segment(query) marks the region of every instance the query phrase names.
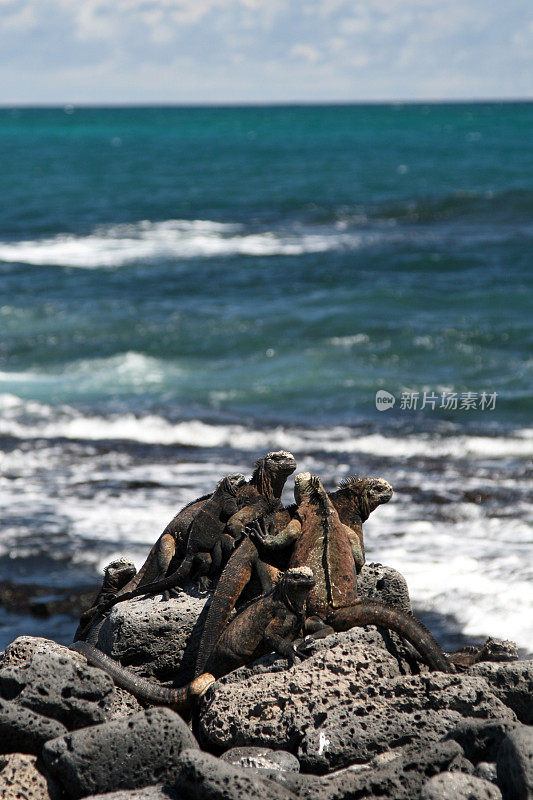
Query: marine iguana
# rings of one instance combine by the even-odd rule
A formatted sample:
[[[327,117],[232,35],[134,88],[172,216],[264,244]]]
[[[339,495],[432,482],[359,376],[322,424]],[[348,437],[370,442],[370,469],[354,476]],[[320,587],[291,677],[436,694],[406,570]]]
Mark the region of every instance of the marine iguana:
[[[301,631],[305,616],[304,611],[306,598],[315,583],[312,571],[305,566],[287,570],[271,591],[248,603],[228,625],[216,645],[206,666],[206,671],[184,687],[173,689],[159,686],[132,673],[88,643],[79,641],[71,645],[71,649],[83,654],[89,662],[109,673],[115,682],[139,698],[155,704],[168,705],[179,711],[186,711],[193,699],[203,695],[216,679],[272,651],[278,652],[293,661],[298,656],[305,656],[301,649],[292,643]]]
[[[289,543],[286,537],[278,542],[279,536],[270,541],[263,539],[263,546],[285,546],[292,543],[290,567],[308,566],[312,569],[316,583],[309,593],[306,603],[306,630],[310,632],[344,631],[356,626],[371,624],[387,627],[407,639],[418,651],[424,660],[431,668],[454,673],[454,668],[434,638],[416,618],[378,601],[357,598],[357,575],[351,540],[319,478],[308,473],[301,473],[295,477],[295,495],[301,527],[300,534]]]
[[[448,659],[453,663],[457,670],[463,671],[474,664],[485,661],[494,662],[509,662],[518,659],[518,649],[515,642],[489,637],[482,646],[465,646],[452,653],[448,653]]]
[[[199,564],[197,574],[206,590],[210,575],[218,576],[223,560],[227,560],[234,545],[233,537],[224,532],[226,523],[238,510],[236,496],[239,488],[246,483],[245,476],[240,473],[233,473],[220,480],[214,492],[202,505],[190,525],[185,555],[178,569],[169,575],[155,582],[144,584],[131,591],[125,592],[102,603],[101,612],[108,610],[116,603],[131,599],[141,594],[155,594],[168,591],[178,585],[189,576],[195,563]]]
[[[391,499],[393,492],[392,486],[383,478],[363,477],[353,475],[341,480],[338,489],[328,495],[339,516],[341,522],[349,529],[348,534],[353,541],[352,546],[357,572],[360,572],[365,560],[365,552],[362,525],[379,505],[387,503]],[[357,535],[359,545],[349,532],[354,531]]]
[[[288,477],[296,469],[296,462],[293,455],[287,451],[280,450],[267,453],[264,457],[258,460],[251,478],[245,485],[240,487],[237,493],[237,502],[239,509],[228,521],[226,529],[236,539],[243,534],[246,526],[262,516],[275,511],[281,507],[281,497],[285,483]]]
[[[236,510],[226,521],[226,532],[233,540],[242,536],[246,524],[255,520],[264,514],[277,510],[281,505],[281,496],[287,477],[296,469],[296,461],[291,453],[282,450],[270,452],[256,462],[254,471],[249,481],[241,481],[236,492]],[[102,614],[116,603],[126,600],[144,593],[148,594],[167,591],[184,578],[190,569],[186,562],[165,579],[170,561],[175,558],[175,542],[168,526],[151,551],[137,578],[121,590],[113,601],[103,604],[100,610]],[[188,535],[190,536],[197,515],[204,510],[204,506],[197,501],[190,505],[199,506],[190,524]],[[182,513],[191,508],[188,506],[176,516],[171,524],[176,522]],[[200,522],[197,529],[200,541],[202,536]],[[153,576],[155,562],[158,566],[158,574]],[[213,499],[214,495],[210,495],[205,502]],[[144,591],[137,591],[141,586]],[[137,579],[142,572],[141,580]],[[205,517],[201,521],[205,525]]]
[[[107,565],[104,570],[104,576],[102,586],[92,603],[91,607],[85,610],[82,614],[74,637],[74,641],[84,639],[101,604],[127,584],[136,573],[136,568],[132,561],[122,558],[120,558]]]
[[[253,536],[256,531],[260,535],[253,541],[246,535],[232,555],[217,584],[205,621],[198,653],[195,671],[197,675],[203,671],[211,650],[227,623],[245,587],[255,572],[259,580],[262,592],[266,592],[279,573],[276,567],[287,568],[290,554],[286,549],[284,563],[278,559],[274,564],[272,542],[275,537],[281,551],[301,534],[301,524],[297,503],[273,511],[251,524],[248,532]],[[389,501],[393,492],[391,485],[382,478],[369,477],[363,478],[356,475],[345,478],[337,489],[329,495],[349,538],[357,572],[363,567],[364,559],[363,524],[378,506]],[[260,545],[263,540],[271,546],[266,549]]]
[[[136,574],[117,594],[118,596],[131,591],[142,585],[165,577],[173,559],[184,555],[186,547],[187,535],[192,522],[203,505],[213,494],[209,493],[198,498],[185,506],[173,517],[152,547],[144,563]]]

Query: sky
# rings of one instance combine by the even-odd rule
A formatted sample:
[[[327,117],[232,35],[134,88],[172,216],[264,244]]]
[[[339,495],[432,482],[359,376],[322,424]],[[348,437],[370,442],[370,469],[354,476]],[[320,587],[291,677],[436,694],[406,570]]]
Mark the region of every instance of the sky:
[[[533,81],[533,2],[527,0],[289,0],[0,0],[0,104],[127,103],[240,103],[531,98]]]

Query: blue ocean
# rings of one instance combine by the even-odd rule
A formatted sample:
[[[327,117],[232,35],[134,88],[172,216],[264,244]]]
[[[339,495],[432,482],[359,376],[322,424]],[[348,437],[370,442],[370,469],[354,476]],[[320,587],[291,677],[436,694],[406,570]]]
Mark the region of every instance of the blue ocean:
[[[531,458],[533,453],[532,400],[533,103],[202,108],[0,108],[0,485],[3,513],[0,535],[0,579],[55,588],[99,582],[103,566],[120,554],[141,563],[163,528],[182,505],[207,491],[228,471],[251,472],[255,460],[269,450],[284,448],[295,453],[299,469],[319,473],[328,488],[350,473],[381,475],[392,483],[396,494],[365,525],[367,559],[397,568],[407,577],[413,606],[445,645],[493,635],[513,639],[525,650],[533,651]],[[5,610],[0,613],[0,647],[24,632],[70,641],[75,624],[61,615],[42,620]]]

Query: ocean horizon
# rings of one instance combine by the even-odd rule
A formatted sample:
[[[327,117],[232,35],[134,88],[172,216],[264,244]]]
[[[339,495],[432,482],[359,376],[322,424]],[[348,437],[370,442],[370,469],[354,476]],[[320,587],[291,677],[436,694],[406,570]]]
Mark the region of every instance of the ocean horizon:
[[[446,645],[493,636],[515,640],[524,652],[533,652],[532,501],[530,489],[533,430],[531,425],[533,178],[530,171],[533,105],[530,101],[408,102],[227,106],[77,106],[0,108],[1,189],[4,202],[0,210],[0,476],[5,518],[0,537],[0,580],[58,588],[99,581],[104,565],[121,554],[141,565],[152,543],[181,506],[210,490],[223,475],[238,470],[250,475],[255,460],[270,449],[290,449],[301,470],[317,472],[329,488],[350,473],[381,475],[394,486],[394,498],[365,524],[367,559],[398,569],[407,579],[414,609]],[[76,624],[62,616],[41,621],[0,608],[0,648],[24,632],[69,642]],[[284,499],[291,501],[293,481],[289,479]]]

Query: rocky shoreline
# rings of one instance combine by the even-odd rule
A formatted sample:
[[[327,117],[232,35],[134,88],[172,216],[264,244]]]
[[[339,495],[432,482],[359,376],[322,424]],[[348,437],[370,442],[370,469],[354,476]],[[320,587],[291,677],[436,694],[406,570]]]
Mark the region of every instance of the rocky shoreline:
[[[373,798],[441,800],[466,798],[520,800],[530,797],[533,787],[533,661],[481,662],[456,675],[429,671],[412,648],[394,634],[368,625],[315,641],[306,659],[290,667],[286,659],[271,654],[218,680],[186,720],[168,708],[146,707],[79,654],[46,639],[20,637],[7,647],[0,661],[0,797],[52,800],[105,797],[109,800],[175,800],[326,799]],[[134,672],[167,685],[181,685],[190,680],[207,599],[191,585],[172,600],[137,599],[115,607],[100,630],[98,647]],[[403,576],[388,567],[364,566],[359,579],[360,595],[381,600],[410,611],[409,595]]]

